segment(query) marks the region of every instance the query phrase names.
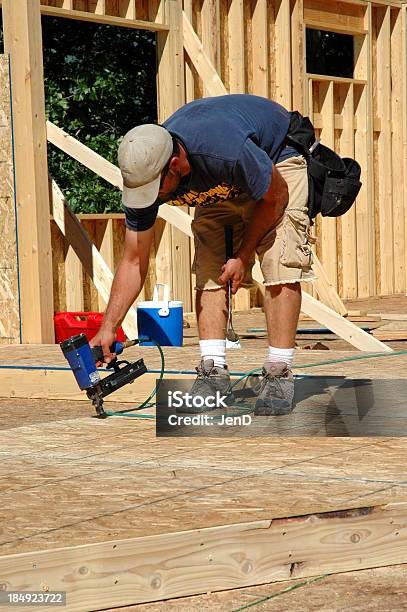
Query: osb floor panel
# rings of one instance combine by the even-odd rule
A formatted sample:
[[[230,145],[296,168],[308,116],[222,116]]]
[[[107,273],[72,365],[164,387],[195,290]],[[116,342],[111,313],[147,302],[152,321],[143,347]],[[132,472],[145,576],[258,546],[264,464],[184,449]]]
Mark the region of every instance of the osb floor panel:
[[[253,422],[250,430],[244,427],[245,435],[304,436],[407,436],[407,355],[378,357],[373,359],[359,359],[337,363],[337,359],[363,357],[363,353],[348,351],[319,351],[298,349],[296,356],[296,374],[304,376],[297,383],[297,407],[293,414],[270,421],[267,425],[268,431],[256,432],[254,428],[260,426],[259,419]],[[19,367],[23,366],[68,367],[58,345],[0,347],[1,368],[8,365]],[[248,371],[261,365],[264,352],[258,347],[264,340],[245,340],[243,350],[232,350],[227,353],[230,369],[236,372]],[[165,348],[167,378],[171,376],[171,371],[192,371],[197,361],[197,346],[188,346],[181,348]],[[157,370],[161,366],[158,352],[154,347],[130,348],[126,353],[126,358],[135,360],[142,356],[150,370]],[[37,421],[36,410],[26,412],[15,402],[9,418],[3,427],[21,424],[23,418],[28,423]],[[136,380],[133,385],[127,387],[129,403],[122,408],[132,408],[147,398],[146,390],[138,391],[138,385]],[[93,414],[92,406],[83,393],[84,402],[81,416],[89,416]],[[15,375],[24,377],[24,370],[18,370]],[[115,402],[111,404],[111,410],[119,410]],[[71,408],[76,404],[70,401]]]
[[[281,438],[229,439],[218,440],[209,438],[155,439],[153,422],[118,418],[101,421],[80,414],[83,402],[67,405],[61,401],[45,402],[0,400],[0,415],[5,427],[0,432],[0,555],[171,532],[257,520],[376,505],[407,499],[405,472],[406,443],[402,438],[376,439],[369,438],[329,439],[310,438],[294,439]],[[9,427],[15,408],[19,411],[19,420]]]
[[[86,402],[27,400],[0,400],[0,555],[117,539],[173,532],[250,521],[375,505],[407,500],[405,470],[406,440],[402,438],[262,438],[230,439],[190,438],[155,438],[154,423],[148,420],[117,418],[101,421],[91,418],[92,411]],[[384,357],[379,359],[320,366],[303,372],[311,374],[379,379],[407,379],[406,357]],[[66,365],[58,346],[0,348],[1,364]],[[230,351],[231,370],[243,371],[260,365],[266,339],[245,341],[245,351]],[[180,349],[166,349],[167,369],[191,369],[197,360],[197,347],[193,345]],[[356,354],[353,351],[297,351],[297,366]],[[142,352],[150,369],[159,365],[155,349],[146,348]],[[135,388],[134,402],[141,401]],[[129,406],[114,404],[116,410]],[[129,358],[141,352],[128,352]],[[196,337],[191,333],[192,342],[196,344]]]

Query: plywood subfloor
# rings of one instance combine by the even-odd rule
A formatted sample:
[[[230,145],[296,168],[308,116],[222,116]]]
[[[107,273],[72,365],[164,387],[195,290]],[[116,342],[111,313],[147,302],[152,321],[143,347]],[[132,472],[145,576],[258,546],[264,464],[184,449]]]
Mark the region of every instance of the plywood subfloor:
[[[256,433],[253,428],[243,430],[249,435],[301,436],[407,436],[407,354],[394,356],[390,354],[372,359],[358,352],[350,351],[319,351],[299,349],[296,354],[295,371],[299,378],[297,384],[297,407],[293,414],[269,422],[266,431]],[[31,370],[25,372],[24,367],[68,367],[58,345],[10,346],[0,350],[1,368],[9,367],[18,369],[0,370],[0,375],[7,374],[6,383],[11,384],[10,375],[13,379],[13,394],[18,397],[19,379],[24,387],[23,397],[42,397],[43,382],[36,382],[36,395],[27,384]],[[263,353],[259,347],[266,339],[254,340],[244,340],[244,349],[228,351],[229,366],[233,372],[248,371],[261,365]],[[173,372],[191,372],[198,359],[196,346],[186,346],[182,348],[165,348],[166,375],[169,379]],[[155,378],[154,373],[147,383],[145,378],[140,379],[130,386],[120,396],[128,404],[123,408],[132,408],[144,401],[153,389]],[[160,357],[155,347],[130,348],[126,353],[126,358],[133,360],[143,357],[148,368],[156,372],[160,366]],[[93,409],[85,394],[78,391],[72,373],[67,369],[63,376],[71,384],[72,394],[84,400],[82,416],[92,416]],[[22,418],[36,420],[35,411],[27,415],[22,415],[18,402],[15,402],[10,416],[2,427],[20,423]],[[52,382],[47,382],[46,399],[53,390]],[[52,403],[43,402],[46,407],[52,412]],[[76,406],[73,400],[66,400],[70,407]],[[112,404],[111,410],[118,410],[119,406]],[[258,418],[254,425],[259,426]],[[4,385],[0,392],[4,393]]]
[[[223,439],[199,438],[156,438],[152,420],[117,418],[100,421],[92,418],[93,411],[86,402],[0,399],[0,556],[129,538],[172,533],[246,522],[317,514],[407,501],[405,462],[407,438],[324,438],[320,437]],[[313,374],[379,380],[406,380],[406,356],[320,365],[312,370]],[[58,346],[0,348],[2,365],[65,365]],[[261,340],[248,340],[243,351],[230,352],[230,369],[240,371],[261,365]],[[166,349],[167,369],[191,370],[198,354],[194,343],[181,349]],[[354,356],[355,351],[297,351],[298,373],[303,365]],[[128,353],[129,359],[143,353],[149,368],[158,368],[159,362],[153,348]],[[142,401],[133,385],[132,402]],[[130,406],[114,404],[116,410]],[[24,377],[24,370],[18,370],[17,375]]]
[[[83,403],[16,401],[0,400],[0,415],[5,426],[0,432],[0,555],[164,533],[250,521],[369,506],[407,500],[405,473],[406,440],[401,439],[339,439],[296,438],[214,439],[206,438],[156,439],[152,421],[113,418],[103,422],[81,414]],[[14,410],[20,415],[16,423]]]

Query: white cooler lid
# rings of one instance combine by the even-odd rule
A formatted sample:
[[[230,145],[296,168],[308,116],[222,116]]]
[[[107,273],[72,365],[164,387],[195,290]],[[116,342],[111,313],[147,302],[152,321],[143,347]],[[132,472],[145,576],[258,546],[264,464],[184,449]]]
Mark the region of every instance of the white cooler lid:
[[[154,309],[152,308],[158,309],[162,308],[163,304],[162,300],[157,302],[153,301],[143,301],[145,302],[140,302],[136,304],[136,307],[139,308]],[[175,308],[184,306],[182,301],[169,301],[168,306],[169,304],[169,308]]]

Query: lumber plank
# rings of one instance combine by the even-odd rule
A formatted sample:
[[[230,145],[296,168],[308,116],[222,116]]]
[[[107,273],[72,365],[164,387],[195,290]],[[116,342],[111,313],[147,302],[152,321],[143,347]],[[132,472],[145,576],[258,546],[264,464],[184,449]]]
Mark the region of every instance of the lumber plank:
[[[307,108],[308,101],[307,98],[307,80],[304,76],[306,72],[305,43],[305,27],[303,19],[304,11],[304,7],[303,0],[296,0],[292,3],[291,10],[291,50],[292,72],[295,77],[292,83],[292,104],[294,109],[306,114],[310,112]]]
[[[96,246],[99,250],[101,255],[112,272],[114,272],[114,260],[113,237],[113,224],[112,220],[107,220],[106,222],[102,221],[96,221],[95,232]],[[107,304],[105,300],[99,295],[98,298],[98,311],[103,312]]]
[[[169,0],[163,0],[162,7],[165,22],[170,26],[170,31],[166,33],[159,33],[157,39],[158,73],[157,83],[158,105],[158,119],[161,123],[185,103],[185,90],[183,48],[183,16],[181,3]],[[179,247],[180,254],[189,258],[189,240],[179,232],[178,228],[162,227],[163,234],[160,240],[155,240],[156,270],[157,282],[164,283],[171,287],[175,295],[184,295],[184,286],[181,279],[173,273],[175,266],[173,260],[173,236]]]
[[[47,140],[100,176],[106,181],[122,190],[123,182],[120,169],[82,143],[65,132],[59,127],[48,120],[46,124],[47,130]]]
[[[338,84],[345,83],[352,83],[355,85],[366,85],[366,79],[358,78],[341,77],[337,76],[332,76],[310,73],[306,73],[306,77],[318,82],[327,82],[340,83]]]
[[[342,284],[343,296],[346,298],[353,298],[357,297],[357,256],[356,217],[356,209],[353,205],[350,210],[344,215],[340,219],[342,243],[342,255],[341,259],[342,275]],[[342,157],[354,157],[354,144],[355,136],[354,113],[354,93],[353,84],[341,86],[340,91],[340,102],[342,109],[343,123],[343,127],[340,138],[340,152]]]
[[[186,233],[179,229],[176,225],[172,224],[171,230],[172,268],[171,273],[172,279],[171,283],[172,291],[172,299],[182,301],[184,309],[188,311],[192,310],[191,279],[191,256],[190,239]],[[184,206],[184,211],[187,216],[188,207]]]
[[[0,55],[0,212],[2,232],[0,247],[0,344],[13,344],[21,341],[20,331],[19,292],[18,285],[16,219],[14,196],[11,119],[9,69],[9,58],[5,55]]]
[[[201,19],[200,23],[201,29],[201,40],[203,49],[208,58],[217,71],[219,71],[220,61],[219,53],[220,49],[220,29],[218,28],[219,6],[220,0],[202,0],[201,9]],[[211,95],[204,82],[203,85],[203,92],[204,96],[209,96]]]
[[[347,315],[347,310],[338,293],[329,280],[324,268],[318,258],[315,252],[313,254],[313,268],[316,274],[317,278],[313,284],[322,302],[334,310],[339,314],[343,316]]]
[[[291,25],[290,0],[280,0],[276,5],[274,36],[276,63],[276,101],[290,110],[292,107],[292,77],[290,56],[291,52]]]
[[[168,13],[165,21],[172,27],[168,42],[169,46],[168,50],[170,53],[168,57],[164,54],[160,58],[161,72],[159,76],[159,84],[162,79],[162,72],[165,68],[166,62],[171,61],[167,68],[166,72],[171,69],[173,75],[172,90],[174,90],[172,108],[167,107],[167,111],[162,108],[160,112],[164,117],[164,111],[172,113],[185,103],[184,55],[183,38],[183,15],[181,3],[170,2],[167,7]],[[191,266],[190,257],[190,238],[175,225],[170,226],[170,247],[169,256],[171,260],[169,282],[172,292],[173,299],[182,301],[187,309],[191,310],[191,279],[190,270]],[[162,92],[159,96],[159,105],[163,105]]]
[[[50,367],[39,367],[31,370],[29,366],[24,366],[24,369],[17,367],[0,367],[0,398],[40,399],[47,400],[89,401],[85,392],[80,390],[70,368],[59,367],[54,369]],[[136,388],[129,385],[116,391],[109,396],[108,401],[118,403],[135,401],[134,395],[147,398],[155,386],[159,373],[148,372],[137,379]],[[191,380],[191,374],[179,374],[171,372],[167,375],[171,378]],[[105,376],[106,370],[100,370],[101,377]]]
[[[362,34],[366,33],[364,18],[364,7],[356,5],[352,6],[344,2],[333,2],[327,3],[322,0],[307,0],[304,9],[304,21],[307,26],[335,32],[349,34]]]
[[[407,52],[402,54],[402,77],[403,81],[402,96],[403,101],[402,104],[402,122],[403,144],[402,151],[403,167],[407,168]],[[407,172],[403,171],[404,213],[405,242],[406,244],[405,255],[405,265],[406,277],[405,281],[407,289]],[[405,50],[407,47],[407,4],[403,4],[401,11],[402,13],[402,45]]]
[[[407,341],[407,330],[375,330],[373,332],[373,336],[378,339],[382,341]]]
[[[406,110],[406,99],[404,89],[406,76],[402,71],[407,67],[402,63],[407,55],[407,48],[405,43],[403,47],[403,16],[401,10],[393,10],[390,15],[391,21],[391,90],[392,144],[392,194],[393,216],[394,262],[394,293],[406,293],[406,240],[404,223],[407,213],[407,193],[400,187],[403,183],[403,177],[406,167],[402,148],[407,145],[403,141],[403,124],[406,120],[403,114]],[[404,117],[404,121],[395,121],[395,117]]]
[[[380,230],[379,234],[380,256],[378,263],[380,274],[380,293],[387,295],[392,294],[394,290],[394,240],[392,188],[392,143],[391,120],[391,91],[392,87],[391,78],[391,9],[376,9],[377,47],[377,114],[381,121],[381,131],[378,136],[378,152],[379,160],[377,169],[378,175],[378,204],[377,211]]]
[[[367,297],[375,294],[375,268],[374,261],[376,250],[373,187],[373,172],[368,170],[373,170],[373,144],[372,146],[369,114],[369,98],[370,84],[368,89],[364,86],[354,88],[355,113],[357,117],[357,128],[355,134],[355,156],[361,165],[362,171],[361,175],[362,187],[355,204],[357,243],[357,277],[358,297]]]
[[[246,72],[245,33],[245,9],[243,0],[231,0],[228,4],[228,71],[229,93],[245,93],[247,85]],[[251,300],[250,293],[250,289],[240,288],[234,299],[237,308],[244,309],[250,308]]]
[[[336,218],[321,218],[322,235],[321,240],[321,260],[330,282],[336,291],[338,287],[338,264],[337,243]],[[334,83],[332,81],[321,83],[319,88],[320,96],[319,103],[321,113],[323,117],[323,128],[321,131],[321,139],[322,143],[331,148],[335,148],[334,135]]]
[[[72,247],[68,246],[64,264],[65,270],[65,283],[66,305],[66,310],[73,312],[83,312],[84,308],[83,274],[82,265],[77,255]]]
[[[269,97],[269,90],[270,80],[268,54],[269,36],[268,29],[269,25],[268,8],[267,0],[257,0],[253,8],[252,19],[251,45],[252,49],[252,93],[264,97]]]
[[[244,4],[243,0],[230,0],[228,3],[228,31],[229,53],[228,61],[229,75],[229,93],[244,93],[246,85],[245,62],[245,39],[244,16]]]
[[[165,32],[169,30],[169,25],[146,21],[123,17],[107,15],[100,13],[91,13],[86,11],[76,10],[68,10],[63,8],[41,5],[41,14],[49,16],[66,18],[70,19],[107,25],[125,27],[129,28],[146,30],[156,32]]]
[[[194,72],[189,59],[188,60],[189,56],[187,52],[187,57],[185,57],[185,89],[186,103],[188,103],[195,99],[195,85]],[[193,0],[184,0],[183,5],[183,9],[186,16],[190,23],[192,24],[193,12]],[[184,43],[183,41],[185,51],[186,51],[185,42],[185,31],[183,26]]]
[[[28,0],[22,0],[18,2],[6,1],[3,6],[4,50],[10,54],[12,89],[14,152],[18,232],[20,295],[22,336],[23,342],[52,342],[54,338],[53,313],[53,297],[51,239],[49,216],[47,153],[45,125],[45,107],[43,77],[41,19],[39,3]]]
[[[11,555],[0,557],[0,571],[9,588],[15,590],[68,590],[70,612],[121,606],[265,583],[402,563],[407,562],[407,535],[404,526],[407,519],[407,504],[402,502],[371,508],[363,508],[275,520],[271,519],[159,535]]]
[[[205,52],[202,44],[194,30],[185,12],[183,12],[183,41],[184,47],[195,69],[204,82],[207,93],[211,96],[223,95],[227,93],[226,89],[215,68],[209,57]]]

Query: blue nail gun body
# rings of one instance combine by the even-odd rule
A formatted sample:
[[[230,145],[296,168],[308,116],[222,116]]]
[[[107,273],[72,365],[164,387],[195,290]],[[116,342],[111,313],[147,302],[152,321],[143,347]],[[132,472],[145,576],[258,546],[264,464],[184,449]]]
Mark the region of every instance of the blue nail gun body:
[[[99,418],[106,418],[106,414],[103,408],[103,398],[127,384],[131,383],[147,371],[143,358],[131,363],[127,361],[118,361],[116,357],[108,366],[114,372],[105,378],[101,378],[96,365],[97,362],[103,362],[103,353],[101,345],[91,349],[85,334],[79,334],[60,343],[61,348],[73,372],[80,389],[86,391],[88,398],[92,400]],[[125,348],[137,344],[139,340],[132,340],[124,343],[116,342],[110,347],[110,351],[118,355],[122,353]]]

